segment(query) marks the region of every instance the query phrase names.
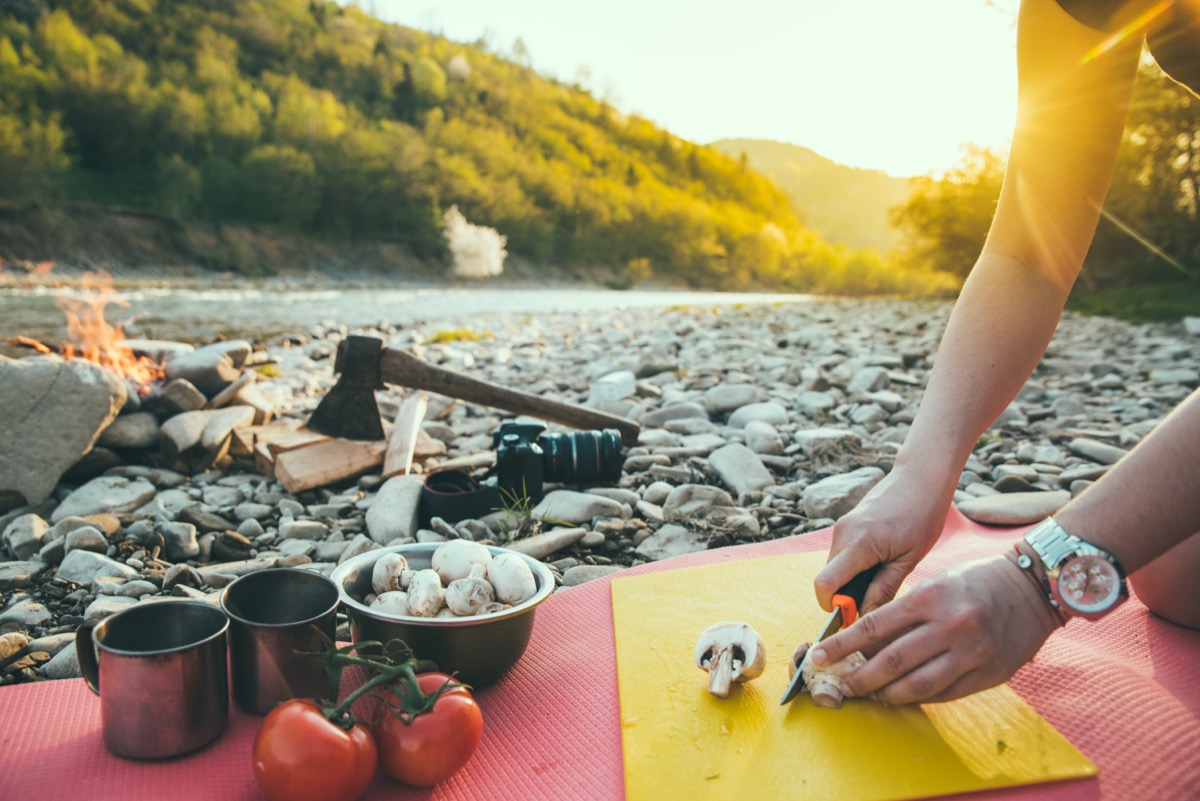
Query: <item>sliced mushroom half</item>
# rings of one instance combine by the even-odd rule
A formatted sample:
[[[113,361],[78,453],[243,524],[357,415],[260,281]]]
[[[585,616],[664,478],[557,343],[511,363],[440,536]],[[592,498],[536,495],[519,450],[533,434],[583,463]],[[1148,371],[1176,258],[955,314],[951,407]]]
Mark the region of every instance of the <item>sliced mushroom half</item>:
[[[700,636],[695,649],[695,661],[697,666],[710,672],[709,692],[718,697],[726,698],[732,684],[748,681],[762,674],[766,662],[765,645],[761,636],[748,624],[739,622],[719,622],[708,627]]]

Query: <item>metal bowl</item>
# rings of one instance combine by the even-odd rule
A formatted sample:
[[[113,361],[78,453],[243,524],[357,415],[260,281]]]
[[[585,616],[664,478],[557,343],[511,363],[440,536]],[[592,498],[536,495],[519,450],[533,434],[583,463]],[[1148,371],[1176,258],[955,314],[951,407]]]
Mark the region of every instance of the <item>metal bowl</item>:
[[[494,546],[486,546],[493,556],[508,553],[518,555],[532,570],[538,588],[532,597],[508,610],[491,614],[458,618],[426,618],[409,615],[385,614],[362,603],[360,599],[372,591],[371,580],[375,561],[385,553],[403,554],[413,570],[430,568],[433,553],[440,543],[416,543],[376,549],[353,558],[338,566],[331,575],[349,619],[354,642],[403,640],[419,658],[435,661],[442,672],[451,673],[464,683],[477,687],[492,683],[516,663],[525,651],[532,631],[536,609],[555,589],[553,573],[541,561],[515,551]]]

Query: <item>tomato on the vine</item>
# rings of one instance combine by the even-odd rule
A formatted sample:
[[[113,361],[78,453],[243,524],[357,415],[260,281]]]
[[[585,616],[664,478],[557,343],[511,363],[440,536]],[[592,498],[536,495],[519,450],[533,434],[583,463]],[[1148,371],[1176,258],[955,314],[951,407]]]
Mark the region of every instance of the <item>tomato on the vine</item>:
[[[445,685],[453,680],[444,673],[430,672],[416,675],[417,685],[421,693],[430,696],[441,690],[430,709],[409,716],[384,708],[372,727],[382,768],[391,777],[405,784],[430,787],[444,780],[463,767],[475,751],[482,737],[483,720],[480,708],[467,688],[459,684]],[[403,683],[397,683],[389,688],[398,698],[385,700],[390,706],[401,706],[410,699]]]
[[[293,699],[278,705],[264,719],[253,744],[253,766],[256,779],[268,801],[353,801],[363,793],[373,779],[378,759],[376,744],[369,729],[361,723],[354,723],[348,730],[329,720],[319,703],[308,699]]]

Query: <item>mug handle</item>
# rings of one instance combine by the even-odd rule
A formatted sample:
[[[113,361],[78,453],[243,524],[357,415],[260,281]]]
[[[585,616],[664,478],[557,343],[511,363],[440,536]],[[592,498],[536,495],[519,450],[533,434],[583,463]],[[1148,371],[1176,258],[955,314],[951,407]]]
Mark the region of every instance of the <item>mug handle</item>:
[[[100,692],[99,684],[100,680],[95,647],[92,632],[100,621],[90,620],[80,625],[77,631],[75,642],[77,657],[82,675],[89,689],[98,696]]]

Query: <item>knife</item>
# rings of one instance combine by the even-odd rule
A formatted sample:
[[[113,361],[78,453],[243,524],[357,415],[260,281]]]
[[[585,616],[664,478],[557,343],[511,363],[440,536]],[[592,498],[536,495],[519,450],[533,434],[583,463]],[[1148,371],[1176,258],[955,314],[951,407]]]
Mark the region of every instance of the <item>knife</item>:
[[[835,593],[832,600],[834,607],[826,621],[812,642],[810,648],[848,626],[856,620],[866,592],[872,580],[882,565],[876,564],[857,575]],[[798,666],[781,700],[781,705],[789,702],[805,688],[801,669]]]

